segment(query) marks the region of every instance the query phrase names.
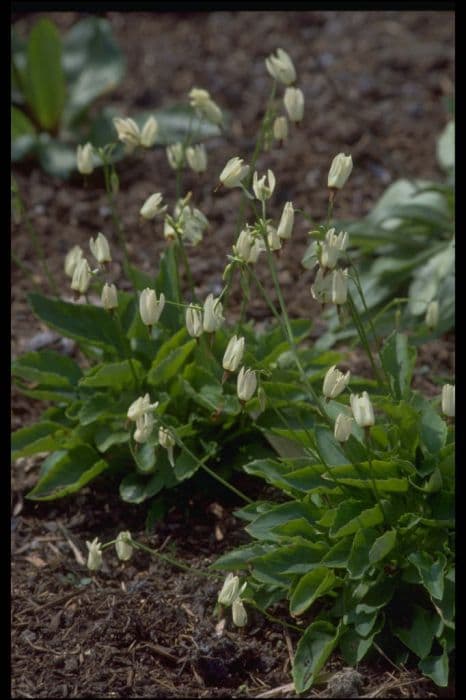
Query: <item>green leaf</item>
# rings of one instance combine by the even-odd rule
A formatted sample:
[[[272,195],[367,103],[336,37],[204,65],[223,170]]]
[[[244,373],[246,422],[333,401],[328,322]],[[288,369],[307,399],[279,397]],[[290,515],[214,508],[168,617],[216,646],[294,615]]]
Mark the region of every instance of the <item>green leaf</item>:
[[[249,544],[237,548],[220,556],[220,557],[208,567],[215,570],[234,570],[247,568],[251,560],[264,554],[270,547],[269,545],[259,544]]]
[[[50,466],[32,490],[27,494],[27,498],[34,500],[52,500],[76,492],[108,468],[108,464],[105,460],[99,459],[99,454],[89,446],[84,443],[68,450],[52,454],[53,460],[49,461]]]
[[[352,541],[352,537],[347,537],[340,540],[328,550],[324,557],[322,558],[321,563],[329,567],[340,568],[347,568],[349,554],[351,549]]]
[[[280,539],[279,535],[274,534],[273,530],[276,526],[294,519],[305,518],[308,522],[312,523],[315,518],[317,510],[314,506],[297,501],[290,502],[278,505],[269,511],[260,515],[250,524],[245,529],[251,536],[261,540],[263,539],[272,541],[276,541]]]
[[[415,348],[409,346],[407,336],[395,331],[385,342],[380,354],[383,367],[389,378],[390,386],[395,398],[399,400],[406,397],[409,391],[413,371],[416,359],[416,352]]]
[[[449,667],[449,661],[446,649],[444,648],[442,655],[438,656],[431,655],[419,662],[418,666],[422,673],[433,680],[438,687],[448,687]]]
[[[103,348],[113,354],[117,353],[124,356],[126,347],[115,321],[104,309],[92,305],[82,304],[74,304],[55,299],[50,299],[39,294],[32,293],[27,296],[33,311],[39,318],[64,335],[86,345],[95,345]]]
[[[124,395],[115,401],[115,397],[106,393],[93,393],[89,399],[83,400],[82,405],[77,416],[81,425],[85,426],[95,421],[100,418],[104,419],[111,417],[119,416],[122,420],[126,419],[127,410],[131,402],[131,398],[126,399]]]
[[[351,578],[358,579],[362,577],[370,566],[369,556],[369,552],[378,534],[376,530],[368,528],[370,529],[361,529],[357,531],[354,537],[351,552],[348,561],[348,568]]]
[[[31,31],[27,48],[27,64],[25,88],[27,99],[39,124],[46,130],[54,130],[59,123],[66,97],[66,87],[61,62],[62,47],[59,32],[53,23],[46,19],[40,19]]]
[[[104,426],[98,430],[95,436],[95,444],[100,453],[104,453],[111,447],[116,444],[121,444],[128,443],[130,439],[130,434],[128,431],[118,430],[112,428],[108,426]]]
[[[424,400],[422,409],[420,427],[420,436],[421,444],[432,454],[437,454],[445,445],[448,433],[447,426],[433,406],[430,402]]]
[[[290,612],[292,615],[299,616],[309,608],[317,598],[321,597],[333,588],[336,578],[333,571],[325,567],[318,567],[303,576],[299,581],[290,599]]]
[[[376,614],[374,624],[378,619],[378,623],[373,630],[368,636],[361,635],[354,629],[350,628],[343,634],[339,642],[339,648],[347,664],[354,667],[360,662],[371,648],[373,644],[374,637],[378,634],[383,624],[383,616],[378,617]]]
[[[120,362],[100,364],[89,370],[80,382],[80,386],[96,388],[109,388],[116,392],[120,392],[126,388],[136,389],[133,370],[139,383],[143,378],[145,373],[140,361],[132,359],[132,361],[126,360]],[[112,400],[109,395],[107,399],[109,405]]]
[[[134,453],[135,460],[138,471],[144,474],[150,473],[154,471],[156,462],[155,453],[155,448],[153,444],[145,443],[137,449]]]
[[[177,376],[180,372],[185,363],[196,347],[196,340],[192,339],[184,345],[173,350],[165,357],[161,360],[158,359],[159,354],[153,362],[152,366],[147,376],[147,382],[154,386],[158,386],[167,383]]]
[[[446,558],[440,551],[437,555],[436,559],[424,551],[413,552],[406,558],[415,566],[419,573],[422,582],[433,598],[440,600],[443,598],[444,590],[444,573],[446,565]]]
[[[397,535],[396,530],[393,529],[386,532],[375,540],[369,551],[369,561],[372,565],[377,563],[387,556],[393,549],[396,543],[396,537]]]
[[[296,692],[302,693],[309,689],[316,680],[317,675],[324,665],[334,649],[338,641],[340,634],[340,626],[336,629],[331,623],[322,620],[312,623],[305,631],[298,644],[294,661],[292,674]]]
[[[40,164],[44,171],[54,176],[66,179],[76,168],[76,147],[74,145],[69,145],[52,138],[47,134],[40,134],[36,145],[36,149]]]
[[[82,375],[82,371],[74,360],[66,356],[51,350],[43,350],[26,353],[12,363],[12,374],[28,381],[43,385],[50,387],[75,387]]]
[[[252,575],[258,580],[267,583],[286,585],[293,579],[296,574],[304,574],[311,570],[320,566],[322,558],[328,548],[324,542],[313,543],[308,541],[306,542],[274,547],[270,552],[254,559]]]
[[[166,300],[179,304],[182,302],[178,276],[179,262],[177,258],[175,245],[171,245],[166,247],[159,261],[159,272],[156,278],[155,287],[157,294],[164,293]],[[184,324],[181,320],[181,313],[180,308],[173,304],[167,304],[161,316],[160,324],[174,333],[182,326],[182,330],[186,331]]]
[[[50,421],[43,421],[33,425],[22,428],[14,432],[12,436],[11,443],[12,459],[28,456],[41,452],[47,452],[58,448],[61,444],[61,439],[65,433],[63,425]]]
[[[180,454],[179,454],[175,461],[174,473],[178,481],[182,481],[190,477],[199,469],[200,465],[199,460],[194,459],[194,457],[184,451]]]
[[[34,125],[26,115],[18,108],[12,105],[11,108],[11,137],[12,141],[24,136],[32,136],[36,134],[36,130]]]
[[[412,611],[413,617],[409,628],[396,627],[393,632],[407,647],[421,659],[424,659],[430,652],[434,638],[437,632],[439,624],[439,618],[433,611],[429,611],[417,605],[412,605]]]
[[[330,530],[330,536],[337,538],[353,534],[364,528],[371,528],[383,522],[384,518],[383,514],[378,504],[370,508],[365,508],[363,502],[353,499],[347,499],[338,506],[336,516]]]
[[[317,427],[315,432],[320,454],[327,465],[331,467],[338,465],[342,465],[350,463],[343,451],[342,451],[341,446],[335,438],[332,432],[325,428]]]

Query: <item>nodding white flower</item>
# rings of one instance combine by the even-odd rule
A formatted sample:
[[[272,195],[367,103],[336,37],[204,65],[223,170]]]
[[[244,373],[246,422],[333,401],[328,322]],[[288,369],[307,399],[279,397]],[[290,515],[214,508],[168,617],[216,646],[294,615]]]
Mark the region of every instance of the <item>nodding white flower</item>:
[[[284,104],[290,121],[294,122],[298,122],[303,119],[304,109],[304,96],[302,90],[299,88],[291,87],[287,87],[284,96]]]
[[[223,120],[222,111],[212,99],[208,91],[200,88],[192,88],[189,94],[190,103],[200,116],[204,116],[207,120],[217,125],[221,124]]]
[[[336,368],[335,364],[326,373],[323,384],[323,395],[329,399],[333,399],[343,392],[349,382],[351,374],[349,370],[345,374]]]
[[[186,327],[188,332],[191,337],[197,338],[201,336],[203,332],[203,328],[202,311],[190,304],[186,311]]]
[[[156,215],[161,214],[165,212],[168,206],[162,204],[163,197],[161,193],[155,193],[150,196],[146,200],[140,210],[140,214],[144,219],[149,220],[153,219]]]
[[[339,153],[333,160],[328,175],[328,188],[339,189],[343,188],[350,175],[353,168],[353,164],[351,155],[346,156],[344,153]]]
[[[331,299],[333,304],[340,305],[346,303],[347,299],[348,278],[347,280],[348,271],[347,269],[343,270],[338,269],[332,271],[332,295]]]
[[[158,130],[158,124],[156,119],[152,116],[150,116],[145,123],[141,131],[140,138],[140,143],[142,147],[148,148],[152,147],[156,141]]]
[[[146,413],[155,410],[159,404],[159,402],[156,402],[153,404],[150,403],[150,396],[148,392],[144,396],[140,396],[134,401],[132,403],[128,409],[127,414],[127,418],[133,421],[135,421]]]
[[[111,284],[105,283],[102,290],[101,297],[102,305],[105,310],[110,310],[114,309],[118,307],[118,302],[117,289],[115,284]]]
[[[282,240],[278,234],[277,228],[276,230],[271,224],[267,224],[267,240],[270,250],[275,251],[281,249],[282,245]]]
[[[232,619],[235,626],[242,627],[247,624],[247,613],[245,609],[244,605],[241,599],[238,597],[232,602]]]
[[[272,54],[265,59],[266,67],[269,73],[273,78],[286,85],[289,85],[296,80],[296,72],[292,61],[289,55],[282,49],[278,48],[275,55]]]
[[[92,173],[94,169],[93,154],[93,148],[92,144],[88,142],[84,145],[77,145],[77,167],[79,172],[84,175]]]
[[[188,147],[186,150],[186,155],[187,161],[191,169],[196,172],[204,172],[207,167],[207,155],[205,147],[202,143],[197,145]]]
[[[243,357],[245,344],[245,338],[243,337],[237,338],[237,336],[233,335],[228,344],[223,357],[222,364],[223,367],[226,371],[235,372],[239,365]]]
[[[439,303],[437,300],[433,300],[428,304],[425,317],[425,324],[430,330],[434,330],[438,324],[439,316]]]
[[[313,298],[322,304],[324,304],[332,301],[332,274],[325,274],[323,268],[319,267],[313,285],[311,285],[311,294]]]
[[[349,438],[351,434],[352,430],[352,425],[353,419],[352,417],[342,413],[337,416],[335,423],[334,430],[334,435],[337,441],[342,442],[346,442]]]
[[[170,430],[160,426],[158,436],[159,444],[167,450],[168,458],[171,466],[174,467],[175,466],[173,452],[173,447],[177,444],[172,433]]]
[[[258,236],[254,236],[253,229],[247,225],[240,233],[236,242],[233,246],[233,252],[235,256],[247,263],[255,263],[257,260],[260,253],[265,249],[263,241]]]
[[[283,142],[287,139],[288,135],[288,122],[285,116],[279,116],[274,120],[273,129],[273,135],[275,139]]]
[[[243,366],[239,372],[237,380],[237,394],[239,399],[244,402],[248,401],[253,395],[257,387],[257,379],[255,371],[247,369]]]
[[[154,419],[151,413],[147,412],[136,418],[136,429],[133,437],[136,442],[141,443],[146,442],[152,433],[154,425]]]
[[[139,145],[141,136],[139,127],[133,119],[127,117],[126,119],[115,117],[113,119],[113,123],[116,129],[119,140],[131,147],[135,147]]]
[[[218,298],[214,298],[213,294],[209,294],[204,302],[203,313],[203,328],[205,332],[212,333],[220,328],[224,320],[222,313],[224,308]]]
[[[368,394],[365,390],[361,396],[352,394],[350,396],[350,403],[354,418],[357,424],[361,427],[371,427],[375,422],[373,408]]]
[[[64,269],[67,276],[72,278],[76,267],[78,262],[83,258],[83,250],[79,245],[75,245],[67,254],[65,258]]]
[[[128,561],[131,557],[133,553],[133,550],[131,534],[129,531],[123,531],[118,534],[115,544],[116,551],[118,558],[122,561]]]
[[[112,258],[111,257],[110,250],[107,238],[103,234],[99,232],[95,240],[91,237],[89,241],[89,246],[92,254],[99,264],[111,262]]]
[[[209,223],[206,217],[199,209],[186,206],[181,213],[178,223],[181,236],[184,242],[194,246],[198,245],[202,240],[204,230],[208,228]]]
[[[170,166],[175,170],[179,170],[184,166],[185,158],[184,145],[180,142],[178,142],[167,146],[166,151],[167,158]]]
[[[272,195],[275,187],[276,181],[275,177],[272,171],[269,168],[266,175],[259,179],[257,171],[254,172],[253,177],[253,190],[257,199],[261,201],[264,201],[270,198]]]
[[[161,292],[158,300],[154,289],[146,288],[141,292],[139,303],[139,309],[141,318],[144,324],[148,326],[151,326],[158,321],[165,305],[165,295]]]
[[[239,578],[230,572],[226,577],[221,590],[218,595],[218,603],[225,606],[230,606],[237,597],[239,592]]]
[[[74,270],[71,285],[71,289],[82,294],[86,293],[90,284],[92,274],[91,269],[86,259],[82,256],[78,261]]]
[[[88,549],[87,568],[93,571],[99,570],[101,568],[103,561],[102,552],[101,550],[102,544],[97,537],[91,542],[85,541]]]
[[[294,222],[294,210],[292,202],[287,202],[284,206],[277,231],[278,236],[282,239],[290,239]]]
[[[226,164],[219,177],[220,181],[225,187],[232,188],[240,185],[249,172],[249,165],[243,165],[243,159],[237,157],[233,157]]]
[[[449,417],[455,417],[455,386],[450,384],[446,384],[442,387],[441,400],[442,412]]]
[[[340,232],[337,236],[335,233],[335,229],[333,228],[327,231],[324,242],[320,245],[319,260],[320,266],[332,269],[336,266],[340,253],[346,249],[349,240],[347,232]]]

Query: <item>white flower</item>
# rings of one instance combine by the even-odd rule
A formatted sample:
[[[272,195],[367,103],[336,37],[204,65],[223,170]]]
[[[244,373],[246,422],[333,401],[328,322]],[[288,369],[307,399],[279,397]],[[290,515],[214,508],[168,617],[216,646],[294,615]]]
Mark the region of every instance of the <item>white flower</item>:
[[[133,421],[135,421],[146,413],[156,409],[159,404],[156,402],[153,404],[150,403],[150,397],[148,392],[144,396],[140,396],[134,401],[132,403],[128,409],[127,414],[127,418]]]
[[[117,289],[115,284],[111,284],[105,283],[102,290],[101,297],[102,304],[105,310],[111,310],[118,307],[118,302]]]
[[[428,304],[425,317],[425,323],[427,327],[431,330],[435,329],[438,323],[439,317],[439,304],[437,300],[433,300]]]
[[[449,417],[455,417],[455,386],[450,384],[446,384],[442,387],[441,400],[442,412]]]
[[[270,224],[267,224],[267,240],[270,250],[274,251],[281,249],[282,245],[282,239],[279,237],[277,229]]]
[[[232,157],[227,163],[221,173],[219,178],[221,182],[225,187],[232,188],[240,185],[249,172],[249,165],[243,165],[243,160],[238,157]]]
[[[285,116],[279,116],[274,120],[273,129],[273,135],[275,139],[283,142],[287,139],[288,135],[288,124],[287,120]]]
[[[323,395],[329,399],[333,399],[343,392],[349,382],[351,374],[349,370],[344,374],[333,365],[326,373],[323,384]]]
[[[190,102],[191,106],[195,109],[200,116],[204,116],[207,120],[217,125],[221,124],[223,120],[222,111],[212,99],[208,91],[200,88],[192,88],[189,94]]]
[[[314,299],[323,304],[331,302],[332,298],[332,274],[325,274],[323,269],[319,267],[313,285],[311,285],[311,294]]]
[[[167,146],[166,151],[167,158],[170,165],[172,169],[177,170],[182,168],[184,164],[185,158],[184,147],[181,142],[178,142]]]
[[[111,262],[112,258],[111,257],[110,250],[107,238],[103,234],[99,232],[95,240],[91,237],[89,241],[89,246],[92,254],[99,264]]]
[[[207,167],[207,155],[205,147],[202,143],[197,145],[188,147],[186,150],[186,157],[189,165],[192,170],[196,172],[204,172]]]
[[[203,330],[202,311],[198,309],[195,306],[191,305],[186,309],[186,327],[189,334],[192,337],[199,338],[202,334]]]
[[[239,578],[231,573],[228,573],[224,582],[221,590],[218,595],[218,603],[225,606],[230,606],[237,597],[239,592]]]
[[[93,148],[92,144],[88,142],[84,145],[77,145],[77,167],[79,172],[84,175],[92,173],[94,169],[93,156]]]
[[[92,275],[90,266],[85,258],[80,258],[78,261],[74,270],[71,285],[71,289],[81,294],[85,294],[89,287]]]
[[[298,122],[302,120],[304,112],[304,96],[301,89],[293,87],[289,87],[285,89],[284,99],[284,104],[289,117],[290,121],[294,122]]]
[[[86,541],[88,552],[87,566],[89,570],[95,571],[100,569],[102,565],[103,561],[101,548],[102,546],[97,537],[91,542]]]
[[[83,258],[83,250],[79,245],[75,245],[67,254],[65,258],[64,269],[67,276],[72,278],[76,267],[79,260]]]
[[[130,118],[126,118],[126,119],[115,117],[113,123],[117,131],[118,139],[127,145],[133,147],[139,146],[141,136],[139,128],[136,122]]]
[[[116,539],[115,546],[118,558],[122,561],[127,561],[131,558],[133,551],[131,535],[130,531],[123,531],[118,534]]]
[[[264,249],[264,242],[257,236],[253,236],[253,230],[247,225],[240,233],[235,245],[233,245],[233,252],[235,256],[247,263],[255,263],[257,260],[259,255]]]
[[[276,55],[271,54],[270,56],[265,59],[266,67],[269,73],[273,78],[286,85],[289,85],[295,81],[296,77],[296,72],[292,61],[289,55],[282,49],[278,48],[276,51]]]
[[[233,335],[228,344],[223,357],[222,364],[223,367],[226,371],[235,372],[241,362],[244,352],[245,341],[244,337],[237,338],[237,336]]]
[[[162,207],[162,201],[163,197],[161,193],[154,193],[146,200],[140,210],[140,214],[144,219],[149,220],[153,219],[157,214],[161,214],[165,212],[167,208],[166,205]]]
[[[140,137],[140,144],[145,148],[149,148],[153,146],[156,140],[157,136],[158,128],[158,124],[156,120],[153,116],[150,116],[145,123],[142,129]]]
[[[247,369],[243,366],[238,374],[237,383],[237,394],[239,399],[244,402],[248,401],[253,395],[257,387],[257,379],[256,374],[252,369]]]
[[[265,201],[271,197],[275,188],[276,180],[273,172],[269,169],[267,172],[267,176],[265,175],[259,179],[257,171],[254,172],[253,177],[253,190],[257,199],[261,201]]]
[[[328,176],[328,188],[341,189],[343,187],[350,175],[353,167],[353,164],[351,155],[346,156],[344,153],[340,153],[333,159]]]
[[[247,613],[244,607],[243,603],[239,597],[236,597],[232,604],[232,619],[235,626],[242,627],[247,624]]]
[[[340,442],[344,442],[348,440],[351,434],[352,430],[352,426],[353,418],[344,414],[340,413],[337,417],[335,422],[334,431],[334,435],[336,439]]]
[[[282,239],[290,239],[294,222],[294,210],[292,202],[287,202],[284,207],[282,213],[277,231],[278,236]]]
[[[173,468],[175,466],[173,454],[173,448],[176,444],[174,437],[170,430],[160,426],[158,436],[159,444],[167,450],[169,462]]]
[[[154,424],[154,419],[152,413],[146,412],[136,418],[136,429],[133,437],[135,441],[139,443],[143,443],[147,441],[151,434],[153,430]]]
[[[162,291],[158,300],[154,289],[146,288],[141,293],[139,303],[139,309],[141,318],[144,324],[148,326],[151,326],[158,321],[165,305],[165,297]]]
[[[373,408],[369,398],[368,394],[365,390],[361,396],[352,394],[350,396],[350,403],[354,418],[357,424],[361,427],[371,427],[375,422]]]
[[[327,231],[324,242],[320,245],[319,262],[322,267],[333,269],[337,264],[340,253],[345,250],[348,244],[348,236],[347,232],[340,232],[337,236],[335,233],[335,229],[333,228]]]
[[[204,331],[210,333],[214,332],[220,328],[224,320],[222,313],[223,311],[223,307],[221,303],[218,299],[213,297],[213,294],[209,294],[204,303],[203,314],[203,327]]]
[[[343,270],[338,269],[332,271],[332,286],[331,299],[333,304],[340,305],[346,303],[347,297],[348,280],[347,277],[348,272],[347,269]]]

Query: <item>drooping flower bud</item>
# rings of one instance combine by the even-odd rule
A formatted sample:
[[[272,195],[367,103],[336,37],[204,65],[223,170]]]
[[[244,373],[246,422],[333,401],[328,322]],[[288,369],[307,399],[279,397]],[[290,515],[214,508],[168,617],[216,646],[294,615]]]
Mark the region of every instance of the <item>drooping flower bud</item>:
[[[272,195],[275,187],[276,181],[275,177],[272,171],[269,169],[267,172],[267,176],[265,175],[259,179],[257,171],[254,172],[253,177],[253,190],[255,195],[258,200],[263,201],[269,199]]]
[[[111,284],[105,283],[102,290],[101,297],[102,305],[105,310],[110,310],[114,309],[118,307],[118,302],[117,289],[115,284]]]
[[[131,534],[129,531],[123,531],[118,534],[115,544],[116,551],[118,558],[122,561],[128,561],[131,557],[133,553],[133,550]]]
[[[150,403],[150,396],[148,392],[144,396],[140,396],[134,401],[132,403],[128,409],[127,414],[127,418],[133,421],[135,421],[147,412],[155,410],[159,404],[159,402],[156,402],[153,404]]]
[[[270,224],[267,224],[267,240],[269,247],[271,251],[275,251],[281,249],[282,245],[282,240],[279,236],[276,228]]]
[[[222,313],[223,311],[223,307],[221,303],[218,299],[213,297],[213,294],[209,294],[204,302],[203,313],[203,328],[205,332],[212,333],[220,328],[224,320]]]
[[[325,274],[323,269],[319,267],[314,282],[311,286],[311,294],[314,299],[322,304],[331,302],[332,298],[332,276],[329,274]]]
[[[85,258],[80,258],[77,263],[73,275],[71,285],[71,289],[81,294],[85,294],[89,287],[92,275],[90,266]]]
[[[84,145],[77,145],[77,168],[80,173],[86,175],[92,173],[94,169],[93,154],[93,148],[92,144],[88,142]]]
[[[197,338],[201,336],[203,332],[203,328],[202,311],[198,309],[195,306],[191,305],[186,309],[186,327],[188,332],[191,337]]]
[[[178,142],[167,146],[166,151],[167,158],[170,165],[172,169],[177,170],[181,169],[184,165],[185,161],[185,156],[184,147],[181,142]]]
[[[279,116],[274,120],[273,129],[273,135],[276,140],[284,142],[288,137],[288,122],[285,116]]]
[[[238,374],[237,383],[237,393],[240,400],[244,402],[248,401],[253,395],[257,387],[257,379],[255,371],[247,369],[243,366]]]
[[[238,157],[232,157],[227,163],[221,173],[219,178],[222,184],[226,187],[231,188],[239,186],[249,172],[249,165],[243,165],[243,160]]]
[[[93,571],[99,570],[101,568],[103,561],[101,548],[102,546],[97,537],[91,542],[85,541],[88,549],[87,568]]]
[[[76,267],[78,262],[83,258],[83,250],[79,245],[75,245],[67,254],[65,258],[64,269],[67,276],[72,278]]]
[[[349,370],[345,374],[336,368],[335,364],[326,373],[323,384],[323,395],[328,399],[333,399],[343,392],[349,382],[351,374]]]
[[[161,214],[165,212],[168,206],[162,204],[163,197],[161,193],[154,193],[146,200],[140,210],[140,214],[144,219],[148,220],[152,220],[156,215]]]
[[[333,160],[328,175],[328,188],[339,189],[343,188],[351,173],[353,166],[351,154],[347,156],[343,153],[339,153]]]
[[[446,384],[442,387],[441,400],[442,412],[449,417],[455,417],[455,386],[450,384]]]
[[[348,272],[347,269],[343,270],[338,269],[332,271],[332,293],[331,299],[333,304],[340,305],[346,303],[347,299],[347,295],[348,281],[347,276]]]
[[[428,304],[425,317],[425,324],[430,330],[434,330],[438,324],[439,316],[439,304],[437,300],[433,300]]]
[[[152,116],[150,116],[145,123],[142,129],[140,137],[140,144],[145,148],[151,148],[154,144],[156,140],[158,131],[158,124],[156,119]]]
[[[167,450],[169,462],[173,468],[175,466],[173,452],[173,447],[177,444],[170,430],[160,426],[158,436],[159,444]]]
[[[192,170],[199,173],[205,171],[207,167],[207,155],[205,147],[202,143],[197,145],[188,147],[186,150],[186,157],[189,165]]]
[[[255,263],[257,260],[259,255],[264,249],[264,242],[258,237],[253,235],[253,230],[247,225],[240,233],[236,242],[233,246],[233,251],[234,255],[246,263]]]
[[[232,619],[235,626],[242,627],[247,624],[247,613],[245,609],[244,605],[241,599],[238,597],[232,602]]]
[[[282,49],[278,48],[275,55],[272,54],[265,59],[266,67],[269,73],[273,78],[286,85],[292,84],[296,78],[296,72],[292,61],[289,55]]]
[[[222,111],[212,99],[208,91],[200,88],[192,88],[189,94],[190,104],[200,116],[204,116],[206,119],[214,124],[219,125],[222,123],[223,119]]]
[[[222,365],[225,371],[235,372],[239,365],[243,357],[244,351],[245,341],[244,337],[237,338],[237,336],[233,335],[228,344],[223,357]]]
[[[319,261],[321,267],[332,269],[336,266],[341,252],[342,252],[346,249],[349,240],[347,232],[340,232],[337,236],[335,233],[335,229],[333,227],[327,231],[324,242],[320,244]]]
[[[218,603],[225,606],[230,606],[237,597],[239,590],[239,578],[230,572],[226,577],[221,590],[218,595]]]
[[[294,210],[292,202],[287,202],[284,207],[282,213],[277,231],[278,236],[283,240],[291,238],[291,235],[294,222]]]
[[[112,119],[117,132],[118,139],[127,145],[134,148],[140,144],[140,136],[141,138],[140,130],[136,122],[130,118],[125,119],[116,117]]]
[[[92,254],[99,264],[110,263],[112,259],[111,257],[110,250],[107,238],[100,231],[95,240],[91,237],[89,241],[89,246]]]
[[[154,425],[154,419],[151,413],[147,412],[136,418],[136,429],[133,437],[136,442],[141,443],[146,442],[152,433]]]
[[[146,288],[141,293],[139,303],[139,309],[142,321],[146,326],[151,326],[158,321],[165,305],[165,296],[162,291],[158,300],[154,289]]]
[[[289,87],[285,89],[284,99],[284,104],[290,121],[294,122],[298,122],[303,119],[304,109],[304,96],[301,88]]]
[[[337,441],[342,442],[346,442],[349,438],[351,434],[352,430],[352,425],[353,419],[352,417],[342,413],[337,416],[335,423],[334,430],[334,435]]]
[[[360,395],[350,394],[350,403],[354,418],[357,424],[361,427],[371,427],[375,422],[373,408],[367,392],[365,391]]]

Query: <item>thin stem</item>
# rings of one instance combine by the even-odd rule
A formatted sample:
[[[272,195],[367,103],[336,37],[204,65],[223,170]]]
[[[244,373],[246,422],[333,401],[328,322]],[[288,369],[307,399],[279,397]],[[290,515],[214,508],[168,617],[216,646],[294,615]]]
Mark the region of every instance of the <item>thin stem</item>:
[[[380,375],[379,370],[375,363],[375,362],[367,337],[364,327],[359,314],[356,308],[354,301],[350,292],[348,292],[348,302],[353,321],[369,360],[376,379],[381,389],[387,389]]]
[[[130,349],[128,349],[128,340],[124,332],[119,315],[117,309],[114,309],[113,317],[116,321],[117,326],[123,342],[123,346],[126,350],[125,354],[128,361],[133,378],[136,390],[138,390],[140,385],[137,377]]]
[[[174,566],[199,576],[206,578],[220,578],[219,575],[212,573],[208,573],[195,568],[181,562],[175,558],[161,553],[154,549],[132,539],[132,544],[134,544],[136,548],[147,552],[161,559]]]
[[[123,254],[125,274],[129,272],[129,261],[126,244],[126,240],[123,227],[116,207],[115,194],[113,190],[111,179],[112,172],[114,168],[109,159],[111,152],[113,149],[111,145],[108,155],[104,149],[99,149],[99,154],[102,160],[106,193],[111,213],[112,220],[117,237]]]

